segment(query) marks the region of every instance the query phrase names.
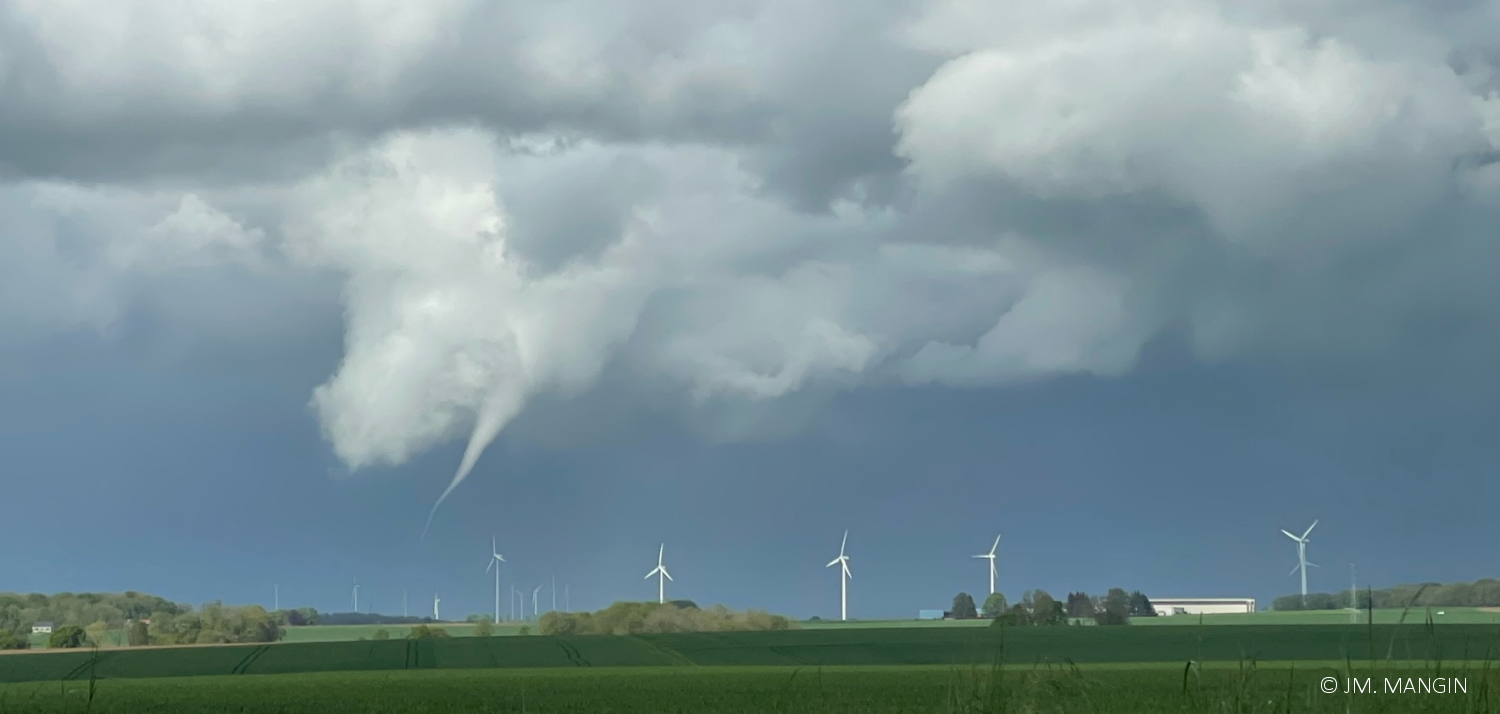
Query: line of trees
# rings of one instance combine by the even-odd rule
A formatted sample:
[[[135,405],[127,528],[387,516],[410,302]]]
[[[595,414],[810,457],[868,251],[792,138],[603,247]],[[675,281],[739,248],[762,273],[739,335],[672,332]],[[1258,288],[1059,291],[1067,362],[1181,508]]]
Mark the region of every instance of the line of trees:
[[[192,606],[133,591],[121,593],[59,593],[55,595],[0,593],[0,649],[19,649],[28,647],[33,626],[42,622],[53,623],[48,640],[49,647],[120,646],[279,641],[285,633],[282,625],[292,620],[316,619],[316,611],[285,611],[271,614],[258,605],[234,607],[215,601],[195,610]]]
[[[968,619],[982,616],[994,620],[994,624],[1024,626],[1081,624],[1088,619],[1099,625],[1125,625],[1133,617],[1151,617],[1157,614],[1148,597],[1139,591],[1128,593],[1120,588],[1111,588],[1104,597],[1091,596],[1084,592],[1070,592],[1065,601],[1059,601],[1044,590],[1027,590],[1018,603],[1009,604],[1002,593],[994,593],[988,596],[981,608],[976,608],[974,600],[969,594],[961,592],[955,597],[949,615],[956,619]]]
[[[1432,607],[1500,607],[1500,580],[1487,578],[1472,582],[1404,584],[1389,588],[1359,590],[1354,599],[1354,606],[1362,609],[1377,608]],[[1351,607],[1350,595],[1348,590],[1338,593],[1308,593],[1305,604],[1301,595],[1285,595],[1273,600],[1272,609],[1280,611],[1303,610],[1336,610]]]
[[[765,630],[784,630],[796,628],[798,624],[789,618],[752,609],[736,612],[719,604],[703,610],[690,601],[675,601],[664,604],[648,602],[616,602],[606,609],[592,613],[577,613],[547,612],[541,616],[539,624],[542,635],[571,634],[609,634],[620,635],[644,633]]]

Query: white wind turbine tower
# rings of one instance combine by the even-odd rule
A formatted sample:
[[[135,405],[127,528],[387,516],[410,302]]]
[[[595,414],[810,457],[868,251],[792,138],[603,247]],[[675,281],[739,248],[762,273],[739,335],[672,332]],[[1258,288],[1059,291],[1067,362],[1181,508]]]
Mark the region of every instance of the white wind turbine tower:
[[[435,591],[433,604],[434,608],[434,613],[433,617],[434,621],[440,621],[440,617],[439,610],[440,599]]]
[[[996,591],[997,568],[996,563],[998,545],[1000,541],[1000,536],[998,535],[991,550],[986,554],[976,555],[972,558],[988,559],[989,563],[989,594],[993,595]]]
[[[496,539],[492,535],[492,556],[486,570],[488,571],[492,566],[495,571],[495,598],[494,605],[495,611],[494,618],[497,623],[501,621],[500,614],[500,568],[499,564],[505,562],[504,558],[498,552]]]
[[[533,617],[539,617],[538,600],[539,591],[545,586],[539,585],[534,589],[532,601],[533,603]]]
[[[841,564],[841,621],[847,621],[847,580],[852,579],[852,574],[848,566],[849,558],[845,553],[848,532],[846,529],[841,544],[839,556],[829,563],[826,567],[832,567],[837,564]]]
[[[1309,563],[1306,558],[1306,547],[1309,541],[1309,535],[1319,521],[1315,520],[1313,524],[1299,537],[1283,529],[1282,532],[1297,543],[1298,557],[1298,565],[1292,569],[1289,575],[1301,571],[1301,598],[1305,607],[1307,592],[1307,567],[1320,567],[1313,563]]]
[[[645,575],[645,579],[649,579],[654,576],[658,576],[659,584],[659,604],[664,604],[664,584],[666,580],[673,580],[663,565],[664,547],[664,542],[659,551],[658,565],[651,571]]]
[[[359,586],[357,582],[357,578],[356,576],[352,590],[352,611],[358,614],[358,598]]]

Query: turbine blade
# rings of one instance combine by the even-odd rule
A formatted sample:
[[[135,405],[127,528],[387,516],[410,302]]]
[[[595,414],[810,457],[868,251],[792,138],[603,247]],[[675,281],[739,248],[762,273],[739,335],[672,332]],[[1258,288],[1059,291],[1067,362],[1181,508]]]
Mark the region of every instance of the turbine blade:
[[[842,558],[836,558],[830,562],[826,567],[832,567],[837,564],[841,562]]]
[[[1306,564],[1310,567],[1322,567],[1315,563],[1309,562]]]
[[[1302,540],[1295,535],[1289,532],[1284,529],[1280,531],[1287,536],[1295,541],[1299,541]]]
[[[990,556],[993,557],[997,550],[1001,537],[1002,536],[998,535],[997,536],[990,552],[989,553]]]
[[[852,573],[849,568],[847,561],[845,561],[842,568],[844,575],[848,578],[852,580]]]
[[[492,567],[494,567],[496,562],[493,556],[489,561],[489,562],[485,570],[486,573],[489,572]]]
[[[1299,565],[1293,567],[1289,573],[1289,575],[1292,575],[1297,573],[1301,566]]]
[[[1311,533],[1318,523],[1318,520],[1315,520],[1304,533],[1303,536],[1304,540],[1310,532]]]
[[[647,573],[644,579],[648,579],[652,577],[657,573],[660,568],[657,568]]]
[[[662,574],[667,580],[675,582],[670,573],[663,569]]]
[[[843,539],[841,543],[840,556],[843,557],[847,543],[848,529],[844,533]]]

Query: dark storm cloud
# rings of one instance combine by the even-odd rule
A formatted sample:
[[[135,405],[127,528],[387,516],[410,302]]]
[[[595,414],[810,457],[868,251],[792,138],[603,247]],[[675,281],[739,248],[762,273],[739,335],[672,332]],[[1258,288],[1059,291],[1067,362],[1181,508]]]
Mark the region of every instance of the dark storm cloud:
[[[1500,260],[1487,229],[1500,214],[1500,100],[1494,96],[1496,3],[1222,3],[1175,0],[1046,4],[943,2],[565,2],[534,6],[464,0],[342,0],[250,6],[135,0],[80,14],[63,4],[15,0],[0,7],[0,170],[11,182],[0,186],[0,270],[33,277],[7,285],[6,324],[111,324],[147,283],[176,286],[145,301],[174,321],[238,307],[248,326],[280,319],[242,299],[209,299],[181,275],[234,268],[233,295],[253,295],[252,281],[332,281],[343,290],[344,361],[311,400],[337,455],[351,468],[399,462],[467,433],[459,482],[489,442],[538,399],[549,408],[597,388],[683,415],[719,439],[787,431],[827,393],[883,384],[999,385],[1078,373],[1125,375],[1163,332],[1181,333],[1200,359],[1350,366],[1387,380],[1475,378],[1475,390],[1499,387],[1485,368],[1500,352],[1500,286],[1482,268]],[[307,288],[307,303],[327,314],[320,289]]]

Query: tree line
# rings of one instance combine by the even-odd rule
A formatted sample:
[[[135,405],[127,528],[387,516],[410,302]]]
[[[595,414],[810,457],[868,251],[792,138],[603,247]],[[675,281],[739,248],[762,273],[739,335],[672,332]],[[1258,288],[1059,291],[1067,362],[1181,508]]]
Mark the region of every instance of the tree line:
[[[317,611],[308,609],[272,613],[257,605],[237,607],[214,601],[196,609],[189,605],[133,591],[121,593],[59,593],[55,595],[0,593],[0,649],[23,649],[28,647],[33,627],[39,623],[51,623],[53,629],[48,638],[48,647],[130,646],[280,641],[284,633],[283,625],[317,621]]]
[[[645,633],[765,630],[784,630],[796,628],[797,623],[788,618],[753,609],[735,612],[719,604],[705,610],[690,601],[674,601],[663,604],[650,602],[617,602],[602,611],[577,613],[548,612],[542,615],[538,624],[543,635],[578,634],[608,634],[621,635]]]
[[[1419,607],[1500,607],[1500,580],[1487,578],[1472,582],[1404,584],[1389,588],[1359,590],[1353,599],[1353,606],[1362,609]],[[1309,593],[1304,601],[1301,595],[1285,595],[1273,600],[1272,609],[1280,611],[1305,610],[1336,610],[1351,607],[1351,594],[1347,590],[1340,593]]]
[[[1127,593],[1123,588],[1111,588],[1103,597],[1093,596],[1081,591],[1068,593],[1066,601],[1059,601],[1042,589],[1024,591],[1021,601],[1011,605],[1002,593],[989,594],[981,608],[977,608],[973,597],[965,592],[958,593],[948,614],[955,619],[972,619],[982,617],[993,620],[996,625],[1031,626],[1081,624],[1086,620],[1101,625],[1127,625],[1130,618],[1157,616],[1148,597],[1139,591]]]

